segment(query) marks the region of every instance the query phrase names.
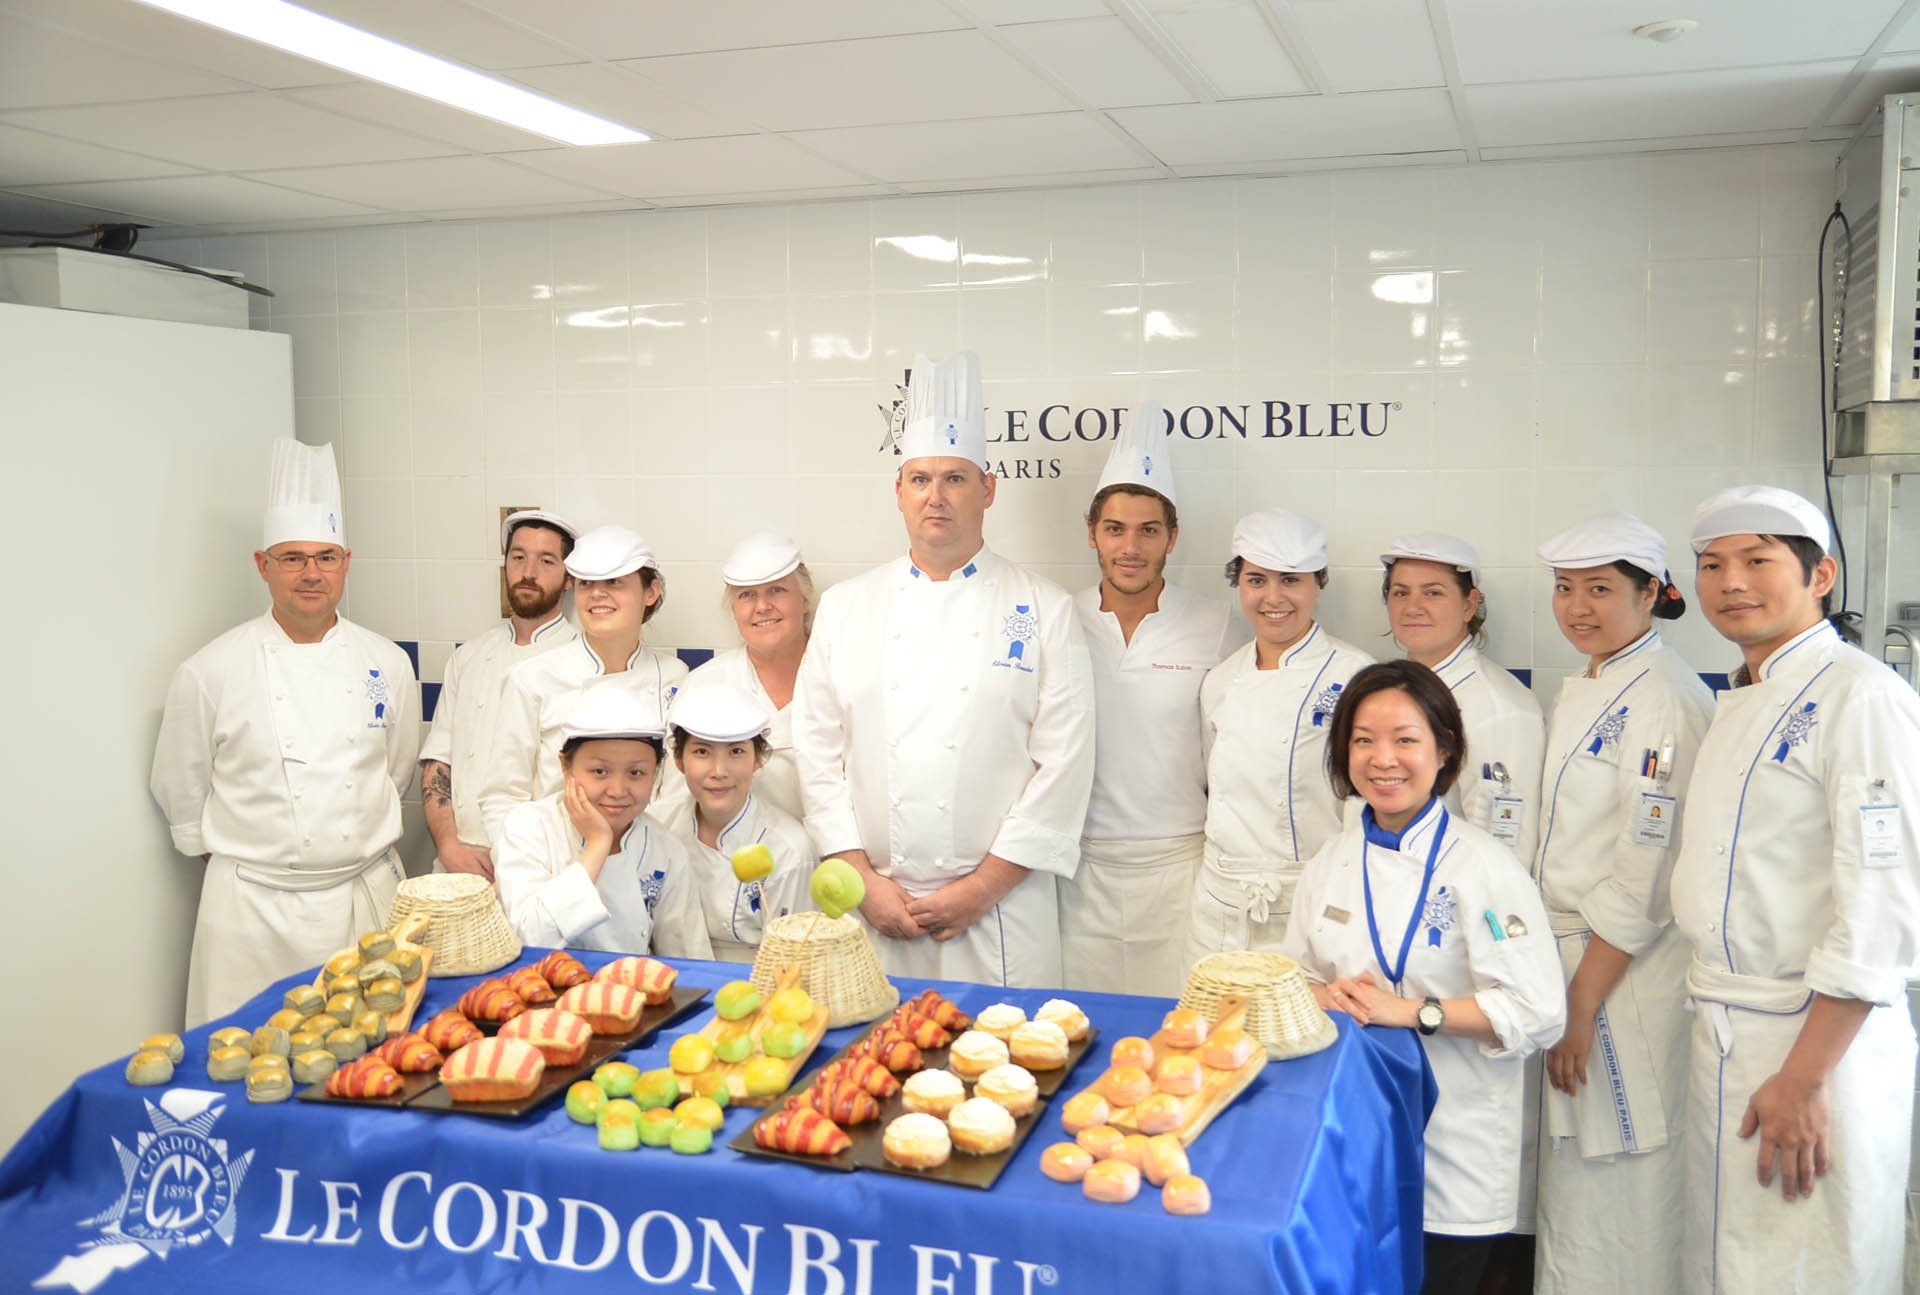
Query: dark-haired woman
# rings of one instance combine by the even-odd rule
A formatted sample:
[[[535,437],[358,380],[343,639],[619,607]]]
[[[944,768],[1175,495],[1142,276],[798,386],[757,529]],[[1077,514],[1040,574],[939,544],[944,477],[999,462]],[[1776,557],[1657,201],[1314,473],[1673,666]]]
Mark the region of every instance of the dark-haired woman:
[[[1538,839],[1545,728],[1541,706],[1530,689],[1480,650],[1486,612],[1479,553],[1463,539],[1442,533],[1414,533],[1396,537],[1380,557],[1386,569],[1382,590],[1392,633],[1409,658],[1432,669],[1453,692],[1462,713],[1472,760],[1446,798],[1447,806],[1508,845],[1523,864],[1532,860]]]
[[[1327,771],[1337,796],[1361,795],[1366,810],[1304,868],[1280,951],[1303,964],[1325,1009],[1346,1012],[1358,1023],[1418,1031],[1439,1091],[1425,1134],[1426,1292],[1474,1292],[1495,1237],[1512,1229],[1518,1204],[1525,1056],[1558,1040],[1564,1020],[1564,994],[1547,918],[1533,881],[1504,844],[1448,812],[1441,800],[1469,756],[1454,695],[1430,669],[1408,660],[1367,666],[1350,680],[1332,716]]]
[[[1535,865],[1567,981],[1568,1021],[1565,1037],[1549,1054],[1540,1128],[1537,1290],[1544,1292],[1638,1292],[1678,1290],[1681,1283],[1683,1178],[1680,1146],[1687,1086],[1686,941],[1673,922],[1668,890],[1688,777],[1713,710],[1711,695],[1692,668],[1664,643],[1652,623],[1680,616],[1686,606],[1667,575],[1665,543],[1658,531],[1630,515],[1607,515],[1578,524],[1540,545],[1539,558],[1554,569],[1553,611],[1566,639],[1589,658],[1586,671],[1564,681],[1549,722],[1542,840]]]

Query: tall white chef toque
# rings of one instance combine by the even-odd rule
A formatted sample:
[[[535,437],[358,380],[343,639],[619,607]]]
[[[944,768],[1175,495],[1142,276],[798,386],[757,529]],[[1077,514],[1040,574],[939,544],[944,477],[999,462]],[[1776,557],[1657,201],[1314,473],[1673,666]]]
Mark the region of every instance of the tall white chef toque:
[[[650,695],[638,695],[621,688],[595,687],[583,694],[568,713],[561,734],[563,744],[575,740],[636,739],[664,742],[668,730],[657,699]]]
[[[579,536],[565,563],[566,570],[578,580],[591,581],[610,580],[642,569],[656,566],[654,554],[645,540],[633,530],[617,525],[605,525],[588,531]]]
[[[346,546],[340,484],[332,445],[307,446],[291,438],[278,438],[272,444],[262,546],[263,551],[290,541]]]
[[[536,508],[519,510],[509,513],[502,522],[501,540],[503,553],[510,545],[512,533],[516,527],[529,522],[538,522],[560,530],[571,540],[578,542],[580,534],[575,526],[550,511]]]
[[[774,717],[764,702],[736,685],[715,680],[699,682],[683,689],[674,698],[670,722],[694,737],[717,743],[747,742],[765,733]]]
[[[1660,532],[1631,514],[1606,514],[1582,521],[1545,541],[1537,549],[1538,558],[1549,567],[1578,570],[1607,566],[1615,562],[1624,562],[1657,579],[1668,580],[1666,543]]]
[[[1401,558],[1429,561],[1469,574],[1474,588],[1481,588],[1481,559],[1474,547],[1459,537],[1437,532],[1417,532],[1396,536],[1381,555],[1382,564],[1389,569]]]
[[[1236,524],[1231,541],[1231,554],[1271,571],[1293,573],[1317,572],[1328,567],[1328,542],[1326,532],[1318,523],[1303,515],[1277,508],[1246,515]]]
[[[1774,486],[1745,485],[1728,488],[1708,497],[1696,509],[1690,544],[1697,555],[1715,538],[1748,533],[1781,536],[1801,536],[1814,540],[1824,552],[1831,552],[1831,528],[1825,515],[1817,506],[1793,492]]]
[[[1146,401],[1137,406],[1132,417],[1122,429],[1109,455],[1097,484],[1095,494],[1114,485],[1133,485],[1152,490],[1177,507],[1173,446],[1176,438],[1169,434],[1165,411],[1158,402]]]
[[[927,457],[966,459],[985,468],[987,462],[984,411],[979,358],[974,352],[961,350],[935,363],[924,356],[915,356],[907,397],[905,427],[898,446],[903,461]]]
[[[792,573],[801,564],[802,556],[799,547],[788,537],[770,532],[761,532],[749,536],[737,544],[721,567],[722,580],[729,586],[745,588],[766,583]]]

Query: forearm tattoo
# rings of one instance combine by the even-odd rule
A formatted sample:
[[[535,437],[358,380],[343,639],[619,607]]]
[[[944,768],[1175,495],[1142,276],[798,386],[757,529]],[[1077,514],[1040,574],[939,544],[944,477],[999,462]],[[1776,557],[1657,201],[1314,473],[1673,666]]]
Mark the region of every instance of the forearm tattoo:
[[[443,807],[451,804],[450,766],[440,761],[426,761],[422,773],[422,798],[425,805]]]

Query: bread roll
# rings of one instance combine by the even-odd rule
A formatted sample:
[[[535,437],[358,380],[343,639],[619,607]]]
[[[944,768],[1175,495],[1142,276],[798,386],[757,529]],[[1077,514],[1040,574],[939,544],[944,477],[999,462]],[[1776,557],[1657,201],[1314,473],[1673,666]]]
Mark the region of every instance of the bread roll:
[[[1110,1062],[1111,1067],[1130,1066],[1149,1071],[1154,1067],[1155,1053],[1148,1039],[1137,1036],[1128,1036],[1120,1039],[1114,1045]]]
[[[213,1048],[208,1055],[207,1072],[210,1079],[220,1082],[231,1082],[243,1078],[252,1059],[252,1054],[246,1047],[234,1046]]]
[[[360,987],[359,978],[354,971],[328,978],[324,990],[327,998],[339,994],[359,995]]]
[[[538,1085],[546,1067],[539,1049],[523,1040],[508,1038],[482,1039],[460,1049],[450,1056],[439,1072],[441,1082],[456,1102],[516,1100],[530,1095]]]
[[[1083,1192],[1088,1199],[1108,1203],[1122,1203],[1133,1200],[1140,1189],[1141,1175],[1137,1167],[1122,1160],[1103,1160],[1089,1167],[1082,1180]]]
[[[1155,1087],[1160,1093],[1187,1096],[1199,1092],[1204,1082],[1204,1074],[1200,1062],[1191,1055],[1173,1054],[1162,1059],[1155,1071]]]
[[[228,1027],[215,1031],[209,1038],[209,1051],[225,1047],[238,1047],[245,1049],[249,1047],[251,1039],[251,1031],[240,1027]]]
[[[276,1054],[264,1054],[250,1058],[246,1073],[250,1075],[267,1071],[290,1071],[289,1060]]]
[[[250,1037],[249,1050],[253,1056],[261,1056],[269,1053],[283,1057],[290,1055],[290,1037],[287,1031],[277,1026],[269,1024],[257,1028]]]
[[[1134,1065],[1116,1065],[1104,1074],[1099,1082],[1101,1090],[1108,1100],[1116,1108],[1130,1107],[1153,1093],[1153,1083],[1146,1071]]]
[[[1185,1106],[1180,1098],[1166,1093],[1155,1093],[1140,1101],[1135,1107],[1132,1114],[1132,1123],[1141,1132],[1150,1135],[1169,1133],[1179,1127],[1185,1119]]]
[[[1098,1125],[1081,1130],[1076,1136],[1076,1142],[1096,1158],[1103,1160],[1111,1157],[1119,1150],[1126,1136],[1121,1130],[1107,1125]]]
[[[399,972],[397,967],[388,957],[362,963],[354,974],[363,994],[366,986],[377,980],[384,979],[399,979]]]
[[[1188,1049],[1198,1047],[1206,1040],[1211,1024],[1204,1015],[1193,1008],[1177,1007],[1166,1014],[1161,1029],[1164,1040],[1169,1046]]]
[[[308,1018],[304,1025],[304,1032],[318,1033],[323,1036],[348,1024],[348,1022],[324,1012]]]
[[[405,984],[410,984],[419,979],[424,968],[423,960],[420,953],[410,948],[397,948],[386,960],[395,967],[397,977]]]
[[[1204,1180],[1189,1173],[1170,1177],[1162,1190],[1162,1204],[1168,1213],[1179,1215],[1200,1215],[1210,1211],[1210,1190]]]
[[[1139,1167],[1145,1158],[1147,1144],[1149,1140],[1147,1136],[1136,1132],[1125,1134],[1108,1159],[1118,1159]]]
[[[171,1064],[178,1066],[183,1060],[185,1051],[183,1039],[176,1033],[162,1033],[149,1036],[141,1042],[139,1050],[159,1050],[166,1054]]]
[[[365,1002],[367,1008],[379,1012],[392,1012],[400,1009],[405,1001],[405,987],[397,977],[387,977],[369,983],[365,988]]]
[[[1201,1060],[1208,1067],[1221,1070],[1236,1070],[1250,1060],[1259,1044],[1244,1031],[1231,1027],[1223,1027],[1212,1032],[1207,1038],[1201,1050]]]
[[[329,979],[354,972],[361,963],[361,955],[357,949],[341,950],[328,959],[323,967],[324,973]]]
[[[248,1101],[255,1103],[273,1103],[287,1101],[293,1094],[293,1081],[289,1069],[268,1067],[260,1070],[250,1070],[245,1077],[245,1088]]]
[[[388,1017],[382,1012],[374,1010],[366,1010],[355,1016],[349,1026],[364,1037],[369,1048],[382,1044],[386,1041],[388,1033]]]
[[[1046,1176],[1059,1182],[1080,1182],[1096,1162],[1093,1156],[1084,1148],[1073,1142],[1062,1142],[1048,1146],[1042,1154],[1041,1169]]]
[[[376,930],[362,935],[359,939],[357,952],[362,962],[373,961],[386,958],[395,950],[395,942],[391,934],[384,930]]]
[[[285,1031],[289,1034],[301,1028],[310,1014],[305,1014],[289,1009],[284,1009],[271,1015],[267,1024]]]
[[[325,1013],[343,1022],[349,1022],[362,1011],[366,1010],[364,999],[357,992],[334,994],[327,999]]]
[[[321,990],[312,985],[299,985],[288,991],[283,998],[283,1006],[285,1010],[298,1012],[303,1019],[311,1016],[323,1010],[325,996]]]
[[[126,1082],[136,1086],[154,1086],[170,1082],[174,1073],[174,1064],[165,1051],[157,1048],[144,1048],[132,1054],[125,1071]]]
[[[321,1047],[296,1053],[291,1059],[290,1066],[292,1077],[296,1082],[308,1084],[322,1082],[338,1068],[340,1062],[332,1053]]]
[[[349,1027],[343,1027],[327,1033],[324,1046],[342,1062],[352,1061],[364,1054],[367,1049],[366,1037],[357,1030]]]
[[[1172,1178],[1190,1173],[1189,1161],[1186,1149],[1177,1136],[1170,1134],[1162,1134],[1148,1138],[1142,1158],[1141,1169],[1148,1182],[1155,1187],[1163,1186]]]
[[[1110,1104],[1100,1092],[1090,1089],[1072,1097],[1066,1102],[1061,1113],[1062,1125],[1069,1134],[1077,1134],[1086,1129],[1107,1124],[1111,1117],[1112,1109]]]

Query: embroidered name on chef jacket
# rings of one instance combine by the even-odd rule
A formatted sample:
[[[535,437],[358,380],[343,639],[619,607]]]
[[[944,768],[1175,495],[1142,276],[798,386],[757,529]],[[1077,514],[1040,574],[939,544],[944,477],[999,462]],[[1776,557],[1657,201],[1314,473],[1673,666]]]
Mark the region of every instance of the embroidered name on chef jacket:
[[[386,728],[390,726],[387,714],[389,695],[389,687],[388,682],[379,669],[369,668],[366,689],[368,699],[372,707],[372,716],[367,728]]]
[[[1030,604],[1016,604],[1012,614],[1003,619],[1003,636],[1006,644],[1004,653],[992,663],[998,667],[1015,669],[1025,673],[1034,673],[1034,667],[1026,662],[1039,626]]]

